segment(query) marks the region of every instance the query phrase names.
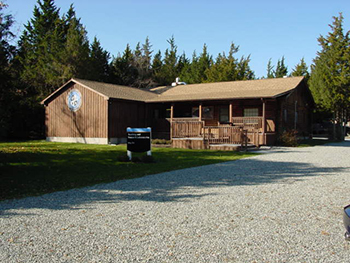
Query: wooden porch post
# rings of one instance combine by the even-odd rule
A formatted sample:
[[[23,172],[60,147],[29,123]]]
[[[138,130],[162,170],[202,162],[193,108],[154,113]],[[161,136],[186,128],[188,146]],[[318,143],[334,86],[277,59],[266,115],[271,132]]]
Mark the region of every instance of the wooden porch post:
[[[200,103],[199,106],[199,121],[202,121],[202,103]]]
[[[173,130],[173,117],[174,113],[173,115],[174,109],[174,105],[172,102],[170,110],[170,140],[172,140]]]
[[[263,112],[262,113],[263,117],[262,124],[262,130],[263,140],[263,144],[266,144],[266,103],[264,99],[262,99],[263,103],[263,109],[262,107]]]
[[[230,102],[229,107],[229,122],[232,123],[233,121],[233,115],[232,110],[233,106],[232,102]]]

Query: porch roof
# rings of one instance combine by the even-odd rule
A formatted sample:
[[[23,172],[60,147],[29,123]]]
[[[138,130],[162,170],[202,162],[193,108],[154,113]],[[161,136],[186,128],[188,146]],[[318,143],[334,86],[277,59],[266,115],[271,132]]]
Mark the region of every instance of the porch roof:
[[[249,98],[275,98],[287,94],[296,88],[302,81],[304,77],[289,77],[285,78],[279,78],[255,80],[237,81],[208,83],[185,85],[180,85],[173,87],[158,87],[149,90],[158,94],[158,96],[153,98],[147,99],[146,102],[162,102],[183,101],[206,100],[244,99]]]

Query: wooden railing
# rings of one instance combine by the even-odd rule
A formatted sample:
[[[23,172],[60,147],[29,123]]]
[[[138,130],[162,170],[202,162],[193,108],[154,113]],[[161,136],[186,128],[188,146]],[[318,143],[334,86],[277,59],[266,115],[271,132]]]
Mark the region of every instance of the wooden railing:
[[[259,130],[261,131],[262,123],[262,117],[242,117],[240,118],[234,118],[234,126],[227,125],[213,126],[205,126],[204,121],[199,121],[199,119],[187,118],[174,118],[171,124],[171,138],[203,138],[205,144],[209,145],[214,144],[239,144],[243,146],[241,147],[246,147],[248,143],[258,146],[260,145],[260,141]],[[241,124],[243,125],[236,125]]]
[[[257,129],[262,129],[263,118],[261,117],[233,117],[232,120],[232,122],[234,126],[238,126],[242,128],[251,127]]]
[[[203,133],[204,121],[194,120],[173,119],[173,121],[171,125],[172,133],[172,138],[177,138],[196,137],[203,137]]]
[[[231,126],[206,126],[208,127],[204,127],[204,130],[203,137],[205,141],[209,142],[209,144],[240,144],[241,142],[241,135],[242,129],[240,128],[235,127]]]

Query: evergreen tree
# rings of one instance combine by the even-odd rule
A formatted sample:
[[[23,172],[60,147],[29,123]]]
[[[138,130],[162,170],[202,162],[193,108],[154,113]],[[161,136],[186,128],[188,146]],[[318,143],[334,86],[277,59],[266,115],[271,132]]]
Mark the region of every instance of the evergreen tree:
[[[317,39],[321,48],[313,62],[310,80],[309,82],[311,91],[318,106],[334,114],[334,122],[339,124],[346,121],[350,105],[350,44],[349,31],[345,33],[343,31],[343,17],[341,13],[338,17],[333,17],[333,22],[330,26],[331,30],[326,37],[321,36]],[[339,139],[343,139],[344,135],[343,131],[342,136],[336,135],[334,126],[333,136]]]
[[[151,69],[152,67],[152,79],[156,86],[160,85],[164,82],[161,75],[163,65],[161,51],[159,50],[155,55],[153,59]]]
[[[243,55],[239,60],[235,58],[235,54],[239,51],[239,47],[232,43],[230,49],[228,56],[224,53],[223,54],[219,53],[214,63],[212,63],[211,67],[206,70],[207,79],[206,82],[211,82],[230,81],[241,80],[254,79],[254,72],[250,68],[249,64],[250,60],[250,55],[246,59]]]
[[[251,61],[250,56],[250,54],[247,58],[243,57],[240,60],[238,64],[237,80],[250,80],[255,79],[254,71],[252,71],[249,65],[250,60]]]
[[[61,17],[59,15],[59,10],[55,5],[53,0],[38,0],[38,6],[34,7],[33,17],[27,24],[19,42],[19,46],[18,59],[21,66],[20,75],[21,79],[27,87],[34,87],[38,95],[38,101],[52,92],[70,78],[74,77],[86,78],[88,70],[87,68],[89,56],[89,44],[86,31],[80,21],[76,16],[73,6],[71,6],[67,13]]]
[[[108,82],[109,80],[109,75],[110,71],[109,66],[109,62],[110,56],[108,52],[103,49],[98,39],[95,37],[92,43],[90,48],[89,61],[89,65],[88,67],[89,71],[87,77],[88,79],[103,82]]]
[[[89,72],[91,72],[89,60],[90,47],[85,28],[80,22],[80,20],[76,16],[73,6],[71,6],[63,22],[67,31],[64,31],[65,40],[64,47],[61,49],[60,56],[56,58],[56,65],[61,68],[61,71],[58,71],[61,83],[63,83],[69,79],[73,77],[82,78],[89,78]]]
[[[181,70],[180,77],[181,81],[188,83],[186,84],[201,83],[198,79],[196,72],[198,62],[199,58],[198,58],[195,50],[192,55],[192,57],[191,61],[189,61],[184,58],[181,59],[185,61],[184,65]]]
[[[180,80],[184,82],[186,81],[182,78],[182,72],[187,70],[185,69],[188,68],[190,66],[190,62],[189,60],[186,56],[185,51],[179,58],[179,60],[177,66],[177,72],[180,72],[179,77],[180,75]]]
[[[173,36],[168,40],[166,41],[170,44],[170,48],[166,49],[164,57],[163,64],[161,70],[161,78],[163,83],[159,84],[165,85],[169,85],[179,76],[180,72],[177,71],[178,58],[177,51],[177,45],[176,47],[174,36]]]
[[[207,77],[206,72],[211,66],[212,61],[212,57],[208,54],[206,43],[205,45],[204,43],[202,52],[197,58],[196,52],[193,53],[192,60],[186,68],[184,68],[182,73],[181,74],[181,79],[185,82],[190,84],[195,83],[202,83],[207,81]]]
[[[118,84],[122,85],[131,86],[135,83],[135,79],[137,78],[138,73],[137,69],[134,65],[134,55],[128,43],[122,55],[119,55],[113,60],[112,65],[112,82]]]
[[[272,64],[271,57],[268,62],[267,69],[267,78],[273,78],[275,77],[274,66]]]
[[[11,15],[6,15],[2,12],[7,6],[0,1],[0,81],[0,138],[6,137],[10,131],[10,127],[9,123],[11,119],[11,112],[13,96],[13,92],[12,88],[10,67],[13,55],[14,55],[15,49],[9,42],[14,36],[11,31],[11,27],[14,21]]]
[[[60,56],[60,51],[64,43],[62,38],[63,32],[63,24],[59,16],[59,9],[54,4],[53,0],[43,0],[43,3],[39,0],[38,5],[34,7],[33,17],[27,24],[19,42],[20,50],[20,60],[22,67],[21,78],[26,84],[37,88],[37,91],[41,98],[53,91],[54,87],[58,87],[61,82],[57,83],[55,77],[59,76],[59,72],[57,72],[57,67],[52,67],[52,61]]]
[[[309,75],[308,68],[304,60],[304,58],[303,57],[297,65],[296,65],[291,74],[293,76],[304,76],[307,81],[309,79]]]
[[[136,68],[137,72],[137,77],[134,82],[133,86],[140,88],[144,88],[149,87],[153,85],[151,63],[152,55],[151,55],[153,51],[148,37],[147,37],[144,44],[143,43],[141,48],[140,43],[138,43],[134,52],[134,67]]]
[[[275,72],[275,78],[281,78],[285,76],[287,76],[288,72],[288,68],[285,65],[285,61],[283,60],[285,60],[284,56],[280,59],[282,60],[278,60]]]

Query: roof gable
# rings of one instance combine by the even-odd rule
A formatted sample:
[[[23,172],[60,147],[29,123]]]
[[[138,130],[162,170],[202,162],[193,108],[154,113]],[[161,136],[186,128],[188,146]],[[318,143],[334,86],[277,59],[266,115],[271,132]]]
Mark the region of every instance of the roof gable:
[[[82,86],[100,95],[106,99],[110,99],[111,98],[128,100],[139,101],[143,102],[149,99],[154,99],[158,95],[152,92],[143,90],[136,88],[125,86],[106,83],[87,80],[79,79],[71,79],[54,92],[44,99],[41,103],[43,104],[47,104],[54,98],[56,94],[68,87],[69,84],[73,82]]]

